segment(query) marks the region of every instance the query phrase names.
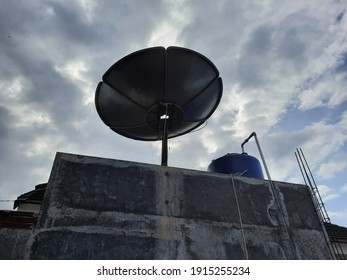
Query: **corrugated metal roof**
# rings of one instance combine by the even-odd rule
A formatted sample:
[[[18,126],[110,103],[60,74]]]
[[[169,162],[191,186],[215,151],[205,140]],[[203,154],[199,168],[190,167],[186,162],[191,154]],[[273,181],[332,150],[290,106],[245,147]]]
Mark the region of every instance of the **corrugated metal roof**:
[[[325,223],[325,227],[329,236],[331,240],[337,240],[341,243],[347,243],[347,228],[333,224],[329,223]]]
[[[43,199],[47,184],[48,183],[44,183],[35,186],[35,190],[31,191],[30,191],[19,196],[17,198],[14,202],[14,209],[17,208],[20,203],[40,204],[41,204]]]

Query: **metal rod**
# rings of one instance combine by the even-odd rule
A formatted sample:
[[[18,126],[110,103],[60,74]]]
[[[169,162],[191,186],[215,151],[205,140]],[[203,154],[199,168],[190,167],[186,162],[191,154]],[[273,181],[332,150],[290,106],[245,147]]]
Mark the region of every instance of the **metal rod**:
[[[244,148],[243,146],[253,137],[255,138],[256,144],[265,170],[269,183],[270,186],[274,194],[276,203],[278,208],[281,209],[275,190],[275,185],[271,178],[269,170],[268,170],[266,162],[262,151],[258,139],[256,132],[252,132],[250,136],[241,144],[242,151],[244,154]]]
[[[252,132],[250,136],[246,139],[244,141],[241,145],[242,153],[244,153],[244,146],[250,139],[251,138],[255,135],[257,134],[254,132]]]
[[[329,231],[331,234],[328,233],[327,225],[331,224],[330,219],[326,210],[322,199],[320,195],[319,190],[315,181],[313,175],[303,152],[301,148],[299,150],[297,147],[295,155],[301,172],[306,185],[308,186],[309,192],[311,196],[312,201],[321,225],[332,259],[337,259],[337,253],[341,259],[345,259],[342,248],[338,240],[333,236],[335,236],[330,227]]]
[[[264,168],[266,172],[269,184],[270,191],[272,192],[276,206],[276,210],[278,211],[278,215],[276,215],[278,220],[278,225],[279,231],[283,234],[280,234],[280,239],[283,243],[288,245],[287,242],[290,238],[289,236],[288,225],[286,221],[285,215],[282,208],[277,192],[275,183],[272,180],[262,151],[257,136],[255,132],[251,132],[253,133],[241,144],[242,151],[244,154],[244,150],[243,146],[253,137],[255,138],[256,144],[263,163]],[[292,249],[291,252],[287,252],[293,256],[294,258],[294,253]]]
[[[303,178],[304,180],[305,185],[307,185],[307,184],[303,171],[300,163],[299,160],[297,153],[296,152],[294,153],[299,167]]]
[[[298,155],[300,160],[303,167],[304,172],[307,179],[308,184],[311,188],[312,191],[313,188],[313,183],[312,185],[311,180],[307,172],[306,167],[304,164],[304,162],[302,158],[302,151],[298,150],[296,151],[298,151]]]
[[[163,131],[162,138],[162,150],[161,165],[163,166],[167,166],[168,164],[168,126],[167,122],[170,116],[168,114],[168,103],[161,103],[161,105],[165,106],[165,115],[161,116],[160,117],[159,122],[162,121],[164,121]]]
[[[318,188],[313,176],[310,168],[307,162],[304,154],[301,148],[300,149],[300,150],[302,154],[304,160],[310,175],[312,179],[312,181],[316,189],[318,190]],[[324,205],[321,197],[319,191],[317,192],[318,194],[319,200],[322,201],[323,206]],[[329,221],[330,223],[330,219],[328,216]],[[324,209],[325,211],[325,208]]]
[[[268,179],[271,183],[272,185],[272,180],[268,169],[266,164],[265,159],[262,152],[257,136],[258,135],[254,132],[252,132],[250,136],[246,139],[244,141],[241,145],[242,153],[244,153],[244,145],[253,137],[255,138],[256,144],[260,155],[266,172]]]
[[[324,204],[318,188],[313,176],[311,170],[304,154],[301,148],[300,149],[301,153],[310,175],[312,179],[313,185],[314,186],[316,199],[318,200],[320,213],[321,213],[323,225],[323,230],[325,230],[327,234],[326,224],[331,224],[330,218],[328,214]],[[344,256],[342,248],[339,241],[334,237],[330,238],[328,234],[328,240],[329,238],[331,240],[330,244],[335,254],[339,254],[341,259],[346,259]],[[334,254],[333,258],[338,258]],[[335,234],[332,235],[335,236]]]
[[[269,181],[272,183],[272,180],[268,169],[267,166],[266,162],[261,149],[257,136],[255,132],[253,132],[256,143],[260,154],[261,158],[263,162],[264,167]]]
[[[163,166],[167,166],[168,162],[168,143],[167,134],[167,130],[164,125],[164,128],[162,140],[162,148],[161,165]],[[166,120],[165,121],[166,123]]]

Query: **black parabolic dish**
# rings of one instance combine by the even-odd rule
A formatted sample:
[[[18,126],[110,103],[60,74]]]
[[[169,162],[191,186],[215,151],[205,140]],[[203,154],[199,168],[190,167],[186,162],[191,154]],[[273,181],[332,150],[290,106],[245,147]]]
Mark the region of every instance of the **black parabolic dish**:
[[[222,94],[222,80],[217,69],[211,61],[199,53],[186,48],[176,47],[154,47],[141,50],[128,55],[117,62],[107,70],[97,88],[95,98],[96,109],[102,121],[114,131],[124,136],[132,139],[149,141],[162,139],[163,125],[167,126],[167,137],[172,138],[189,132],[203,124],[212,114],[219,104]]]

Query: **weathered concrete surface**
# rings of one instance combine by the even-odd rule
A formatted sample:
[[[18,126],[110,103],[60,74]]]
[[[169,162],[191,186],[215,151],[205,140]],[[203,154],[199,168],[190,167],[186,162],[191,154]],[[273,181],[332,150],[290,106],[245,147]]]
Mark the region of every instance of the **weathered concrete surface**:
[[[0,259],[23,259],[27,248],[27,242],[30,238],[32,233],[32,229],[37,219],[37,215],[32,212],[22,211],[18,211],[0,210]]]
[[[247,255],[251,259],[330,259],[329,252],[306,186],[276,182],[272,189],[267,181],[190,170],[68,154],[57,153],[37,223],[29,242],[24,258],[31,259],[246,259]],[[238,210],[236,199],[238,199],[240,212]],[[240,214],[243,224],[241,229]]]
[[[17,260],[24,259],[26,251],[28,245],[27,243],[32,233],[32,229],[4,228],[0,228],[0,260]]]

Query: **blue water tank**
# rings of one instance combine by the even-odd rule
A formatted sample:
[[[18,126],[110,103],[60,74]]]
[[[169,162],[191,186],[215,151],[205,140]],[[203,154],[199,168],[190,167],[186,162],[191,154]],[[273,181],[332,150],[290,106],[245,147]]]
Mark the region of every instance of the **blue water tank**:
[[[230,174],[259,179],[264,179],[264,177],[260,163],[256,158],[245,153],[240,154],[236,153],[229,153],[225,155],[212,161],[208,167],[208,171],[216,173]]]

